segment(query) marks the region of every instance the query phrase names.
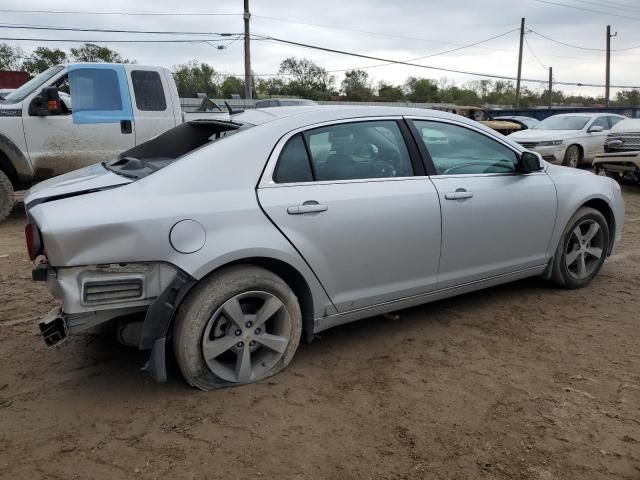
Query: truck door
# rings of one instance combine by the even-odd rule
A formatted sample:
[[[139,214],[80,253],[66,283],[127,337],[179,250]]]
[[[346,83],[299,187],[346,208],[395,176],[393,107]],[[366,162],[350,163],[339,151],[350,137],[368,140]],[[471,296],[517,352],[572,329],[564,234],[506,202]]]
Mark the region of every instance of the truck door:
[[[23,109],[23,123],[28,152],[37,177],[44,178],[63,173],[111,158],[135,145],[135,126],[125,69],[123,65],[80,64],[67,66],[67,76],[56,80],[56,86],[69,85],[70,96],[60,95],[64,104],[63,113],[58,115],[29,116],[29,102],[25,102]]]
[[[170,88],[161,68],[139,67],[132,65],[126,66],[128,73],[129,90],[133,96],[132,107],[136,121],[135,143],[140,144],[156,136],[177,125],[178,116],[174,114],[173,100],[169,94]]]

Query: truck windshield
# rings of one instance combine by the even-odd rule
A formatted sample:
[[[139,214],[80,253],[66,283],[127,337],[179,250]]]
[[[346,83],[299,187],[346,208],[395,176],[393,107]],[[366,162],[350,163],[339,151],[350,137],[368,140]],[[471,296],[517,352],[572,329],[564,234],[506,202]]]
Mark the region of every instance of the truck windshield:
[[[234,134],[252,127],[252,124],[221,120],[207,120],[203,119],[190,121],[174,128],[146,142],[121,153],[116,159],[109,162],[104,162],[103,166],[115,173],[136,180],[145,177],[158,170],[172,163],[181,157],[211,143],[217,142]]]
[[[4,103],[16,103],[21,101],[34,91],[39,88],[59,72],[65,68],[60,65],[51,67],[27,82],[16,90],[8,94],[4,99]]]

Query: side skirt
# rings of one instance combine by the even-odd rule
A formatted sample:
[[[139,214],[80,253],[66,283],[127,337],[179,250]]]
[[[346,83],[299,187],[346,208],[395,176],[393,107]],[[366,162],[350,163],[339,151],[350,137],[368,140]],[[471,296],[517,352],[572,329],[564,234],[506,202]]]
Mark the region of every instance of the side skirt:
[[[367,318],[424,304],[470,292],[542,274],[546,270],[547,264],[533,267],[518,271],[456,286],[450,287],[392,301],[339,314],[332,315],[314,320],[314,334],[336,326]]]

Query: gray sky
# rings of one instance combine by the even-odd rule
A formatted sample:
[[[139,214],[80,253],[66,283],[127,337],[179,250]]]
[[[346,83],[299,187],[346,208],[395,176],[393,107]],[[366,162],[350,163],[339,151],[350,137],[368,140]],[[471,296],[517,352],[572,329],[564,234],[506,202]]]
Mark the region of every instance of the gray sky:
[[[554,5],[534,0],[328,0],[317,1],[251,0],[252,32],[270,35],[306,43],[393,59],[410,59],[443,51],[498,35],[519,27],[521,17],[526,17],[528,27],[556,40],[589,48],[604,49],[606,24],[610,24],[619,35],[612,39],[612,49],[640,46],[640,0],[548,0],[553,2],[606,12],[599,13]],[[221,32],[242,32],[242,0],[211,1],[183,0],[179,1],[159,0],[90,2],[74,0],[59,2],[40,0],[3,0],[2,9],[129,12],[233,13],[229,16],[158,16],[64,15],[0,12],[1,22],[92,28]],[[209,63],[220,72],[241,74],[243,70],[243,41],[237,40],[221,51],[207,44],[111,44],[108,39],[170,38],[165,36],[18,30],[3,29],[3,37],[72,38],[104,40],[102,43],[141,63],[171,66],[193,59]],[[523,78],[547,79],[548,74],[544,67],[553,66],[555,80],[604,84],[604,51],[582,50],[559,45],[531,33],[526,38],[538,61],[525,44]],[[514,32],[480,46],[416,61],[433,66],[515,76],[517,67],[518,33]],[[329,70],[336,70],[375,65],[380,62],[255,40],[252,44],[252,67],[257,74],[276,73],[281,60],[289,56],[307,57]],[[398,65],[367,69],[373,80],[400,83],[409,75],[438,79],[445,77],[460,84],[480,78]],[[612,53],[612,84],[640,85],[640,48]],[[603,89],[580,87],[562,87],[563,91],[602,95]],[[8,43],[21,46],[27,54],[41,43],[21,41]],[[333,29],[263,17],[270,17],[337,27]],[[61,43],[41,45],[67,49],[75,44]],[[594,5],[605,3],[616,6],[608,8]],[[338,83],[344,74],[335,72]],[[533,89],[544,87],[527,83]]]

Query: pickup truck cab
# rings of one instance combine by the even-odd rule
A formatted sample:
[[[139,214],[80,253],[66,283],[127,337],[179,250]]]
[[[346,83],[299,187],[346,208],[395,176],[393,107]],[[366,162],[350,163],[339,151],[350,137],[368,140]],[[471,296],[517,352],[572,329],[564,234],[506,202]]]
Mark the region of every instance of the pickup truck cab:
[[[593,163],[595,169],[597,173],[603,173],[614,179],[631,183],[640,184],[640,119],[627,119],[616,124],[612,129],[605,142],[605,153],[597,155]]]
[[[170,71],[166,68],[131,64],[79,63],[51,67],[0,100],[0,222],[12,209],[14,188],[27,188],[36,182],[92,164],[107,160],[176,126],[184,121],[176,86]]]

